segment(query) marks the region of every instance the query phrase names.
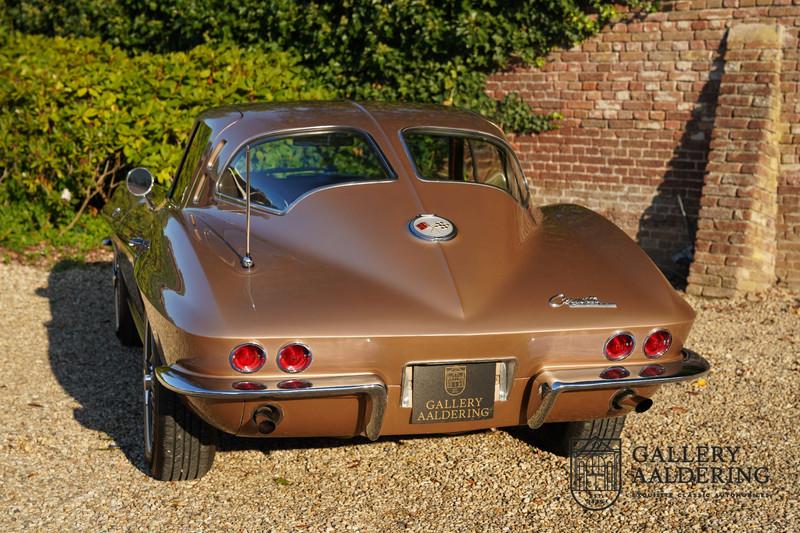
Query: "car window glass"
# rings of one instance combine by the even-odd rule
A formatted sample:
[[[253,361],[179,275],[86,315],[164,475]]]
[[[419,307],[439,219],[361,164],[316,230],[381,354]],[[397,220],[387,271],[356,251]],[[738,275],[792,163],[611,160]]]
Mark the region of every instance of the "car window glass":
[[[300,197],[309,191],[337,184],[387,180],[393,177],[374,146],[364,134],[348,131],[334,132],[302,134],[266,140],[251,146],[250,155],[251,189],[251,200],[255,203],[279,210],[285,210]],[[219,193],[238,199],[244,199],[246,188],[246,150],[242,149],[236,155],[221,176],[218,188]]]
[[[427,180],[471,182],[494,186],[508,192],[521,201],[523,196],[522,175],[514,158],[508,153],[507,149],[482,137],[458,133],[434,133],[422,131],[406,131],[403,136],[418,173],[420,177]]]
[[[212,132],[209,126],[204,123],[198,124],[190,141],[190,144],[184,154],[182,162],[172,188],[170,196],[176,204],[181,204],[186,190],[190,185],[197,171],[198,165],[208,143]]]
[[[498,147],[486,141],[477,139],[465,139],[465,180],[491,185],[510,191],[509,183],[505,168],[505,163],[502,150]]]

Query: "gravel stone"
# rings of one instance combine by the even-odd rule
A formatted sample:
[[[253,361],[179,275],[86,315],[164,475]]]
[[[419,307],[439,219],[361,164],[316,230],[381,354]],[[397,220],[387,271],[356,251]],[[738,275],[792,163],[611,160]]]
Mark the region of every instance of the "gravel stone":
[[[139,352],[121,347],[114,336],[110,266],[105,264],[58,271],[14,264],[0,265],[0,395],[0,531],[173,531],[264,530],[359,531],[407,529],[412,531],[617,530],[800,530],[798,514],[798,391],[800,387],[800,297],[780,289],[723,302],[687,297],[699,314],[688,345],[709,359],[714,367],[707,380],[662,387],[649,413],[629,416],[623,436],[623,489],[617,503],[603,511],[584,511],[569,493],[568,459],[534,448],[526,430],[495,430],[458,435],[417,438],[382,438],[373,444],[363,439],[223,439],[213,470],[200,481],[160,482],[147,477],[142,453]],[[675,495],[667,499],[637,498],[633,492],[653,487],[631,485],[632,448],[637,445],[668,447],[699,444],[741,446],[741,464],[769,467],[770,479],[763,487],[747,484],[727,489],[769,491],[768,498],[698,498],[704,487],[681,484],[658,487]]]

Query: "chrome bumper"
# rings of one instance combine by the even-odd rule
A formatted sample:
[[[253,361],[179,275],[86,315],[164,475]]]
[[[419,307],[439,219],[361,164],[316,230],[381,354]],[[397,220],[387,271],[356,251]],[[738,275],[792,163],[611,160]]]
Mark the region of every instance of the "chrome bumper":
[[[378,439],[387,403],[387,388],[376,375],[360,375],[310,378],[306,380],[312,383],[310,387],[299,389],[279,389],[278,384],[286,379],[251,379],[266,388],[258,390],[240,390],[234,388],[233,384],[247,379],[243,377],[238,379],[199,377],[182,372],[169,366],[163,366],[155,368],[155,375],[161,385],[180,395],[212,399],[249,401],[254,400],[283,400],[362,395],[368,398],[371,406],[369,419],[365,425],[364,435],[372,441]]]
[[[626,367],[632,377],[617,379],[598,379],[597,369],[564,369],[544,370],[535,377],[533,392],[540,394],[540,404],[528,421],[528,426],[533,429],[540,427],[545,421],[560,394],[564,392],[659,386],[663,384],[697,379],[709,371],[710,365],[704,358],[689,350],[683,349],[683,361],[659,364],[655,362],[633,365],[614,365]],[[664,371],[661,375],[644,377],[638,375],[643,369],[655,365],[663,366]]]

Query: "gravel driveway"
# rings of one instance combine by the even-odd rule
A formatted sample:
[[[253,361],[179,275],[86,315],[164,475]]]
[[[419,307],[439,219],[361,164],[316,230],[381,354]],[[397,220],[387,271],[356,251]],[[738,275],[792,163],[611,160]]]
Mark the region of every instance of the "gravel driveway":
[[[204,479],[191,482],[157,482],[145,476],[140,433],[139,352],[121,347],[112,332],[112,296],[109,265],[50,271],[10,264],[0,266],[0,400],[0,531],[126,530],[213,531],[414,529],[419,530],[592,530],[800,529],[798,510],[798,391],[800,387],[800,300],[797,295],[775,290],[756,300],[712,301],[689,298],[699,316],[689,344],[715,366],[707,382],[667,386],[656,395],[654,407],[646,414],[629,416],[622,441],[623,489],[617,503],[603,511],[582,510],[569,493],[569,460],[534,448],[526,431],[488,431],[449,437],[383,438],[377,441],[324,439],[254,440],[224,438],[213,469]],[[696,450],[698,445],[739,447],[735,462],[716,465],[758,471],[762,482],[721,483],[643,483],[634,476],[639,467],[651,481],[653,471],[675,466],[652,457],[654,449]],[[691,469],[698,464],[676,464]]]

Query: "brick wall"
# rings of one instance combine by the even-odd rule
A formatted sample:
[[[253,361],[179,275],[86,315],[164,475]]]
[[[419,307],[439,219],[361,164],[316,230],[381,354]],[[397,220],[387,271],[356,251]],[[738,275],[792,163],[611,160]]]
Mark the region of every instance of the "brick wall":
[[[721,79],[702,195],[695,244],[695,255],[690,274],[688,292],[717,297],[733,296],[738,293],[766,289],[775,282],[777,242],[776,226],[777,210],[777,179],[781,164],[780,143],[783,132],[780,118],[782,94],[780,83],[782,34],[781,25],[744,23],[731,27],[726,38],[723,75]]]
[[[573,49],[554,52],[542,68],[522,68],[493,75],[486,90],[498,99],[508,92],[517,92],[539,112],[559,112],[564,117],[558,130],[537,135],[513,138],[534,193],[542,203],[577,202],[605,214],[630,234],[677,283],[685,282],[689,271],[688,253],[709,223],[702,220],[712,213],[719,219],[716,233],[706,231],[706,241],[699,243],[696,265],[691,266],[695,284],[723,287],[723,278],[738,268],[745,271],[753,265],[735,258],[742,249],[771,252],[773,263],[756,262],[754,269],[772,269],[770,281],[800,288],[800,104],[798,100],[800,5],[791,5],[791,0],[696,0],[663,3],[661,11],[644,16],[634,14]],[[733,103],[719,98],[726,68],[726,48],[730,29],[738,25],[758,23],[774,27],[780,37],[775,47],[774,78],[762,80],[776,100],[775,132],[760,141],[774,147],[772,230],[752,233],[740,248],[730,246],[729,237],[737,232],[734,224],[725,224],[738,216],[761,221],[765,207],[751,203],[738,213],[701,210],[701,199],[708,176],[713,174],[715,153],[728,148],[735,152],[739,147],[723,143],[712,133],[720,128],[719,106]],[[761,186],[718,174],[717,178],[725,183],[723,204],[735,204],[767,183],[756,172],[751,175]],[[754,288],[746,283],[726,282],[733,291],[707,291],[708,295],[724,295]],[[737,114],[748,113],[753,101],[742,104]],[[754,62],[771,61],[761,57],[745,61],[751,69]],[[719,270],[701,268],[708,262]]]

